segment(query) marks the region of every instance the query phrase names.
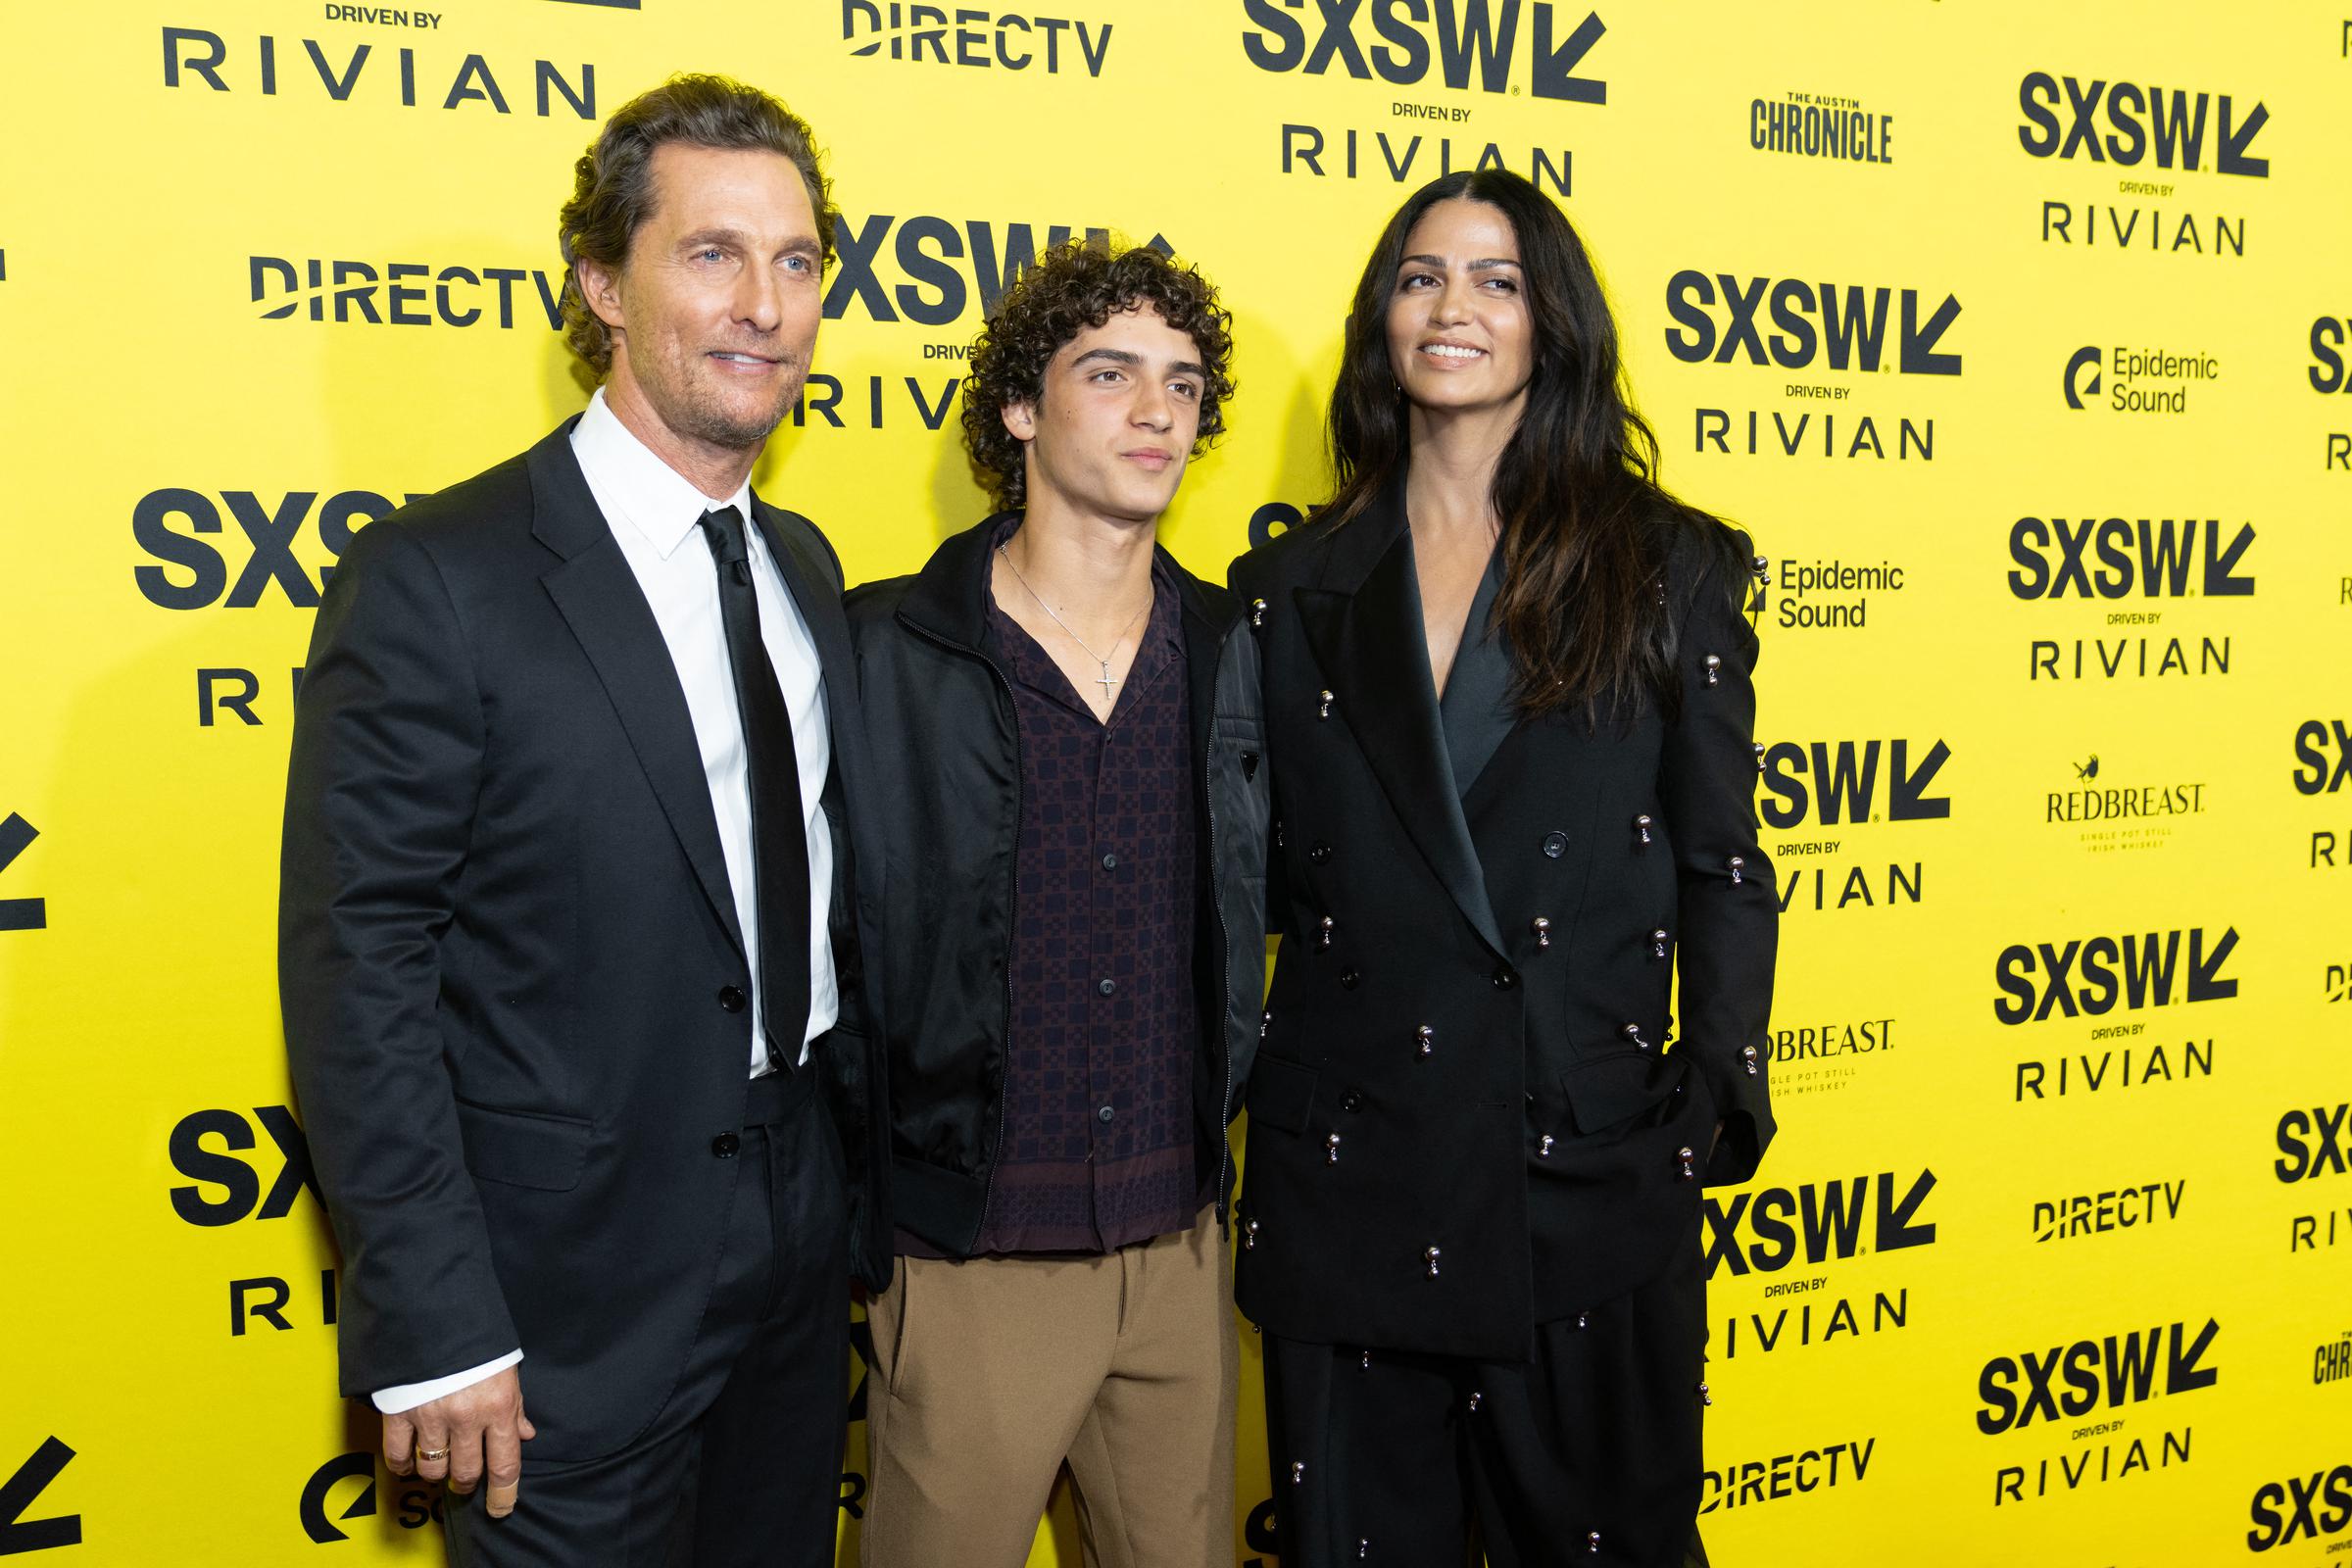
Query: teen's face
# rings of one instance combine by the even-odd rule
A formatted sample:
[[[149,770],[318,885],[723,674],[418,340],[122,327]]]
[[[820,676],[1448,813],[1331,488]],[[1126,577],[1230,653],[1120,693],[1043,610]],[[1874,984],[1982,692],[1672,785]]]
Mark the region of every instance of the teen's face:
[[[1102,326],[1085,330],[1058,350],[1047,367],[1038,403],[1009,405],[1002,413],[1008,431],[1025,443],[1026,483],[1031,506],[1047,498],[1098,515],[1137,522],[1155,521],[1173,499],[1198,432],[1207,373],[1193,338],[1167,325],[1154,309],[1145,306],[1109,317]]]
[[[1409,232],[1389,304],[1387,330],[1393,374],[1410,403],[1430,411],[1468,412],[1506,405],[1523,395],[1533,371],[1533,327],[1516,235],[1501,210],[1483,202],[1458,197],[1435,204],[1422,215]]]
[[[632,236],[625,266],[615,273],[582,264],[584,296],[614,331],[613,380],[630,382],[659,418],[679,435],[731,452],[757,449],[798,399],[808,372],[821,311],[821,251],[814,215],[804,180],[790,159],[767,150],[715,149],[668,142],[652,154],[655,210]]]

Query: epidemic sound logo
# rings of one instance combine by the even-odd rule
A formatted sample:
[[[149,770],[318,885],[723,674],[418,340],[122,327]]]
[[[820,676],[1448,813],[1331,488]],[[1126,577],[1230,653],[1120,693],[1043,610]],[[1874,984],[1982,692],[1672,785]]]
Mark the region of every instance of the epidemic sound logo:
[[[131,522],[133,540],[157,564],[136,565],[133,575],[141,595],[160,608],[176,611],[256,608],[273,583],[290,606],[315,609],[332,566],[322,567],[315,580],[294,553],[308,526],[330,557],[339,558],[360,526],[392,513],[400,505],[384,494],[358,490],[333,493],[321,503],[319,492],[285,492],[272,502],[252,491],[223,492],[220,498],[249,550],[231,582],[229,554],[206,541],[208,536],[225,536],[221,509],[207,493],[172,486],[147,493],[134,506]],[[171,526],[173,518],[184,518],[187,532]],[[408,503],[422,499],[417,493],[404,493]]]
[[[307,320],[385,325],[468,327],[493,324],[502,329],[537,324],[542,318],[551,330],[562,328],[563,276],[535,269],[448,266],[410,262],[371,263],[358,260],[289,259],[257,255],[249,258],[249,295],[263,320],[293,319],[300,313]],[[535,297],[538,311],[527,309]]]
[[[2155,415],[2179,415],[2186,413],[2189,383],[2218,381],[2221,373],[2217,357],[2207,354],[2178,354],[2157,350],[2133,350],[2119,346],[2110,350],[2105,363],[2112,370],[2106,405],[2116,412]],[[2063,381],[2064,398],[2071,410],[2085,410],[2085,396],[2096,401],[2101,391],[2102,352],[2093,345],[2077,349],[2066,365]]]
[[[824,298],[823,318],[843,318],[854,306],[870,320],[943,326],[963,318],[975,301],[984,313],[1038,253],[1037,230],[1030,223],[968,220],[960,224],[937,216],[899,217],[875,214],[860,220],[844,217],[836,227],[837,269]],[[1067,243],[1077,233],[1098,247],[1109,241],[1109,228],[1054,225],[1045,230],[1047,248]],[[904,281],[886,282],[882,262],[886,244]],[[1155,233],[1147,244],[1166,256],[1174,253],[1167,240]]]
[[[483,53],[466,53],[453,69],[445,62],[419,61],[417,49],[406,46],[380,52],[373,43],[358,43],[342,58],[340,42],[332,46],[339,58],[330,60],[328,47],[309,37],[282,51],[288,80],[281,94],[279,39],[259,34],[250,58],[231,63],[229,42],[220,34],[201,28],[163,26],[163,86],[173,90],[199,81],[215,92],[244,91],[315,102],[314,92],[334,104],[363,103],[453,111],[476,104],[502,118],[514,116],[508,89]],[[599,121],[595,66],[581,63],[569,74],[549,59],[505,65],[506,82],[531,81],[532,97],[516,99],[542,119],[551,118],[558,100],[581,121]]]
[[[848,52],[854,57],[877,57],[886,49],[889,60],[961,67],[1020,71],[1039,64],[1048,74],[1062,70],[1064,33],[1073,34],[1077,57],[1091,77],[1100,77],[1110,43],[1112,24],[1106,22],[1094,30],[1082,20],[1003,14],[991,18],[987,11],[956,8],[952,27],[947,8],[893,0],[842,0],[842,38],[847,44],[866,40]]]
[[[2033,1201],[2031,1230],[2035,1244],[2074,1239],[2178,1219],[2185,1191],[2185,1178],[2172,1182],[2156,1182]]]
[[[2328,1470],[2266,1483],[2255,1491],[2249,1507],[2253,1526],[2245,1538],[2250,1551],[2261,1552],[2301,1540],[2336,1535],[2352,1524],[2352,1464],[2339,1464]]]
[[[2103,1016],[2120,1004],[2133,1010],[2174,1004],[2176,977],[2182,980],[2179,999],[2185,1004],[2235,998],[2239,982],[2220,975],[2239,938],[2232,926],[2208,951],[2206,931],[2201,927],[2186,931],[2186,972],[2181,969],[2183,931],[2069,940],[2063,946],[2015,944],[2004,949],[1994,962],[1994,979],[2003,996],[1993,1002],[1994,1015],[2005,1026],[2044,1021],[2055,1008],[2067,1016]]]
[[[2132,169],[2147,161],[2160,171],[2200,172],[2205,149],[2212,146],[2214,172],[2256,178],[2268,177],[2269,162],[2247,152],[2270,116],[2260,101],[2240,118],[2230,95],[2158,88],[2033,72],[2021,80],[2019,143],[2031,157],[2070,160],[2082,155],[2091,162]],[[2068,121],[2062,127],[2059,116],[2061,92]],[[2208,112],[2212,112],[2212,137],[2208,142]]]
[[[1992,1357],[1982,1369],[1978,1390],[1982,1405],[1975,1417],[1980,1431],[1988,1437],[2026,1429],[2038,1420],[2078,1419],[2101,1408],[2116,1408],[2212,1387],[2218,1382],[2219,1368],[2203,1362],[2218,1333],[2218,1320],[2210,1318],[2190,1341],[2185,1322],[2052,1347],[2047,1350]]]
[[[1773,585],[1778,587],[1779,603],[1773,611],[1775,626],[1791,630],[1865,630],[1872,596],[1898,594],[1905,589],[1906,567],[1887,561],[1859,565],[1833,559],[1802,562],[1787,559],[1774,564],[1770,584],[1759,586],[1755,609],[1765,610]]]
[[[1709,1236],[1705,1259],[1709,1279],[1726,1267],[1733,1276],[1783,1271],[1801,1256],[1807,1264],[1848,1259],[1872,1250],[1882,1253],[1934,1244],[1936,1224],[1915,1219],[1937,1180],[1931,1170],[1922,1169],[1897,1199],[1895,1173],[1733,1194],[1729,1199],[1704,1198],[1703,1205]],[[1754,1240],[1744,1241],[1741,1229],[1743,1219]]]
[[[1892,164],[1890,147],[1892,116],[1864,111],[1856,98],[1821,97],[1791,89],[1783,100],[1752,99],[1749,108],[1749,143],[1753,150],[1866,164]]]
[[[1445,87],[1499,95],[1520,93],[1519,79],[1532,98],[1597,105],[1606,103],[1606,78],[1578,74],[1578,69],[1607,29],[1595,11],[1563,32],[1562,24],[1574,11],[1541,0],[1315,0],[1316,25],[1312,40],[1303,22],[1288,13],[1305,10],[1306,0],[1242,0],[1250,26],[1240,37],[1250,64],[1267,73],[1323,75],[1336,67],[1355,81],[1379,80],[1399,87],[1421,86],[1435,65]],[[1369,45],[1355,27],[1360,16],[1379,42]],[[1524,9],[1529,24],[1524,35],[1516,24]],[[1523,59],[1527,69],[1515,74],[1514,65]]]
[[[227,1109],[201,1109],[180,1118],[170,1135],[169,1151],[173,1168],[190,1182],[170,1190],[171,1204],[183,1222],[202,1227],[225,1226],[252,1217],[267,1220],[286,1217],[305,1189],[323,1206],[305,1134],[286,1105],[255,1106],[252,1121]],[[236,1156],[236,1152],[256,1149],[255,1124],[267,1134],[279,1164],[265,1196],[261,1183],[263,1168]],[[205,1186],[220,1188],[220,1198],[207,1197]],[[206,1146],[207,1138],[219,1139],[220,1150]]]
[[[329,1544],[350,1539],[336,1524],[376,1515],[378,1505],[375,1485],[374,1455],[370,1452],[349,1452],[328,1460],[311,1475],[302,1492],[299,1506],[300,1521],[307,1537],[316,1544]],[[329,1521],[327,1509],[329,1496],[338,1484],[355,1479],[364,1483],[354,1499]]]
[[[1937,350],[1943,336],[1962,311],[1955,295],[1948,292],[1923,322],[1919,290],[1748,277],[1685,269],[1669,277],[1665,294],[1667,314],[1685,329],[1665,331],[1666,347],[1675,358],[1687,364],[1730,364],[1739,357],[1757,367],[1877,372],[1886,362],[1889,307],[1899,302],[1899,323],[1890,369],[1909,375],[1956,376],[1962,373],[1962,356]],[[1710,311],[1718,302],[1717,284],[1727,318],[1720,329]],[[1767,312],[1774,331],[1767,340],[1758,314]]]
[[[2352,728],[2342,719],[2322,720],[2315,718],[2302,722],[2295,731],[2293,747],[2298,765],[2291,776],[2296,790],[2306,796],[2336,793],[2352,783]],[[2332,761],[2328,754],[2332,747],[2334,754]]]

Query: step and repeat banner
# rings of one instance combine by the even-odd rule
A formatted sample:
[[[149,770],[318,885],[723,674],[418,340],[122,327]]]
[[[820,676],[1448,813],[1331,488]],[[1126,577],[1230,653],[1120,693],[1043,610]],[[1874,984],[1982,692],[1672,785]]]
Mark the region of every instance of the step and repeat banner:
[[[1317,429],[1349,287],[1387,213],[1444,171],[1499,164],[1557,197],[1600,261],[1671,487],[1751,530],[1764,555],[1760,811],[1786,915],[1771,1065],[1783,1132],[1754,1184],[1707,1195],[1712,1410],[1702,1528],[1719,1565],[2022,1563],[2085,1568],[2339,1563],[2352,1542],[2352,17],[2342,0],[2253,5],[1516,0],[433,0],[438,10],[295,0],[16,7],[0,54],[0,339],[9,350],[0,489],[0,1555],[115,1565],[429,1561],[440,1549],[433,1495],[373,1460],[374,1419],[333,1394],[337,1268],[281,1055],[271,953],[278,819],[294,686],[321,583],[358,528],[522,448],[584,402],[557,325],[556,210],[601,119],[675,70],[719,70],[775,90],[818,128],[845,214],[811,382],[757,482],[828,529],[854,580],[906,571],[983,510],[953,435],[965,348],[1007,275],[1051,240],[1101,230],[1165,245],[1217,279],[1239,322],[1232,435],[1191,473],[1163,537],[1202,572],[1297,520],[1323,491]],[[1279,1561],[1255,1414],[1244,1432],[1236,1567]],[[862,1425],[841,1479],[845,1562],[863,1507]],[[1078,1562],[1066,1507],[1042,1531],[1034,1563]]]

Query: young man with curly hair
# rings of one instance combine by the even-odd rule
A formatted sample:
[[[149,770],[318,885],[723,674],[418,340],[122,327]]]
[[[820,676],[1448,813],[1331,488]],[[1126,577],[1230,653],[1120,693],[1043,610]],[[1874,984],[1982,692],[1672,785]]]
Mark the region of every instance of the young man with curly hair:
[[[899,1263],[869,1308],[876,1362],[866,1400],[872,1478],[862,1543],[866,1568],[1018,1568],[1060,1470],[1069,1467],[1091,1560],[1104,1568],[1205,1568],[1231,1562],[1236,1349],[1224,1231],[1233,1171],[1227,1136],[1259,1034],[1267,798],[1254,638],[1238,601],[1183,569],[1154,538],[1188,462],[1222,430],[1231,322],[1203,278],[1154,250],[1075,245],[1048,252],[998,302],[973,352],[962,416],[970,460],[1002,510],[944,543],[917,575],[862,586],[849,601],[870,743],[894,762],[868,801],[887,848],[882,915]]]

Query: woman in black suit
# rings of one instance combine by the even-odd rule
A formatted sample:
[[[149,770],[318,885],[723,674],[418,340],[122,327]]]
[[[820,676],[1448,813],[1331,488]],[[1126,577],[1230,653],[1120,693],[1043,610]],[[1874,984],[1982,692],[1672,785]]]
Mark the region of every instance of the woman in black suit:
[[[1285,1568],[1357,1563],[1680,1564],[1695,1556],[1705,1338],[1698,1187],[1749,1178],[1773,1130],[1762,1072],[1778,913],[1771,870],[1756,839],[1748,542],[1657,487],[1655,440],[1624,398],[1612,318],[1582,244],[1558,209],[1518,175],[1485,170],[1446,175],[1412,195],[1384,230],[1357,288],[1329,418],[1337,490],[1313,519],[1237,562],[1232,580],[1260,624],[1277,831],[1275,917],[1284,936],[1251,1089],[1239,1301],[1264,1332],[1270,1448]]]

